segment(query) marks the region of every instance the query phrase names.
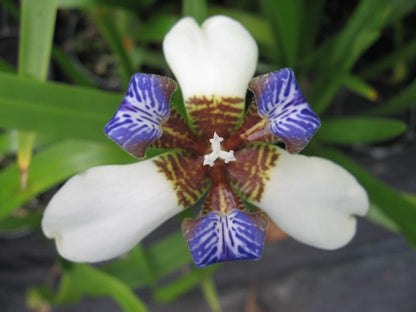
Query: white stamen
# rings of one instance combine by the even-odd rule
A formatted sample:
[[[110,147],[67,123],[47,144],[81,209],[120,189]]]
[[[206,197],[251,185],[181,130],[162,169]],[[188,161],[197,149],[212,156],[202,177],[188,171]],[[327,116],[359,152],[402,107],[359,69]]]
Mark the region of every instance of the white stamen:
[[[204,156],[204,160],[203,165],[206,166],[204,165],[214,166],[214,162],[219,158],[223,159],[225,163],[226,163],[237,160],[235,159],[233,150],[229,151],[228,152],[221,149],[221,145],[220,143],[224,140],[223,138],[218,136],[216,132],[214,132],[214,136],[213,138],[209,140],[211,144],[212,148],[212,152],[211,153]]]

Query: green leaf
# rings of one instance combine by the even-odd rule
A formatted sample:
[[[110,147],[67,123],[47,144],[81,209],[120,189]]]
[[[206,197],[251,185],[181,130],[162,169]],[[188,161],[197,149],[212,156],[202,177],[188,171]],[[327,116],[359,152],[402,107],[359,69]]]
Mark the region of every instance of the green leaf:
[[[326,41],[318,43],[320,45],[315,46],[313,50],[309,51],[305,54],[299,60],[299,70],[308,73],[313,73],[316,77],[332,75],[334,70],[328,67],[328,56],[331,52],[336,38],[333,35],[333,37],[326,39]]]
[[[316,113],[319,115],[325,111],[327,107],[331,104],[331,102],[341,87],[343,83],[341,75],[336,75],[333,77],[323,76],[318,78],[314,83],[310,93],[307,96],[308,101],[311,105]]]
[[[373,222],[380,225],[385,228],[393,232],[399,232],[400,227],[395,223],[388,217],[383,212],[374,202],[370,203],[370,209],[366,217],[367,218]]]
[[[322,125],[316,135],[316,138],[321,141],[327,143],[348,144],[371,143],[375,143],[385,141],[396,137],[404,133],[406,129],[406,124],[401,121],[397,120],[383,118],[357,117],[342,117],[338,118],[330,118],[322,120]]]
[[[299,45],[299,53],[301,56],[305,55],[309,55],[314,49],[316,39],[322,19],[325,2],[325,0],[316,0],[312,1],[304,1],[303,3],[304,7],[302,17],[300,21],[300,28],[301,26]]]
[[[53,45],[52,48],[51,55],[53,59],[61,68],[69,79],[76,83],[80,85],[87,86],[95,86],[94,82],[90,79],[89,79],[88,75],[84,74],[77,64],[57,47]],[[6,72],[11,73],[15,72],[14,68],[10,65],[6,63],[0,58],[0,70]],[[9,3],[8,10],[10,12],[17,12],[17,14],[11,14],[17,19],[15,20],[20,20],[17,7],[12,3],[6,0],[1,0]]]
[[[178,20],[178,18],[170,14],[156,14],[150,17],[146,22],[141,25],[140,31],[137,35],[139,41],[143,43],[154,42],[161,42],[166,34],[173,26]]]
[[[0,4],[1,2],[6,8],[9,14],[10,13],[14,18],[18,19],[19,15],[19,11],[18,9],[12,0],[0,0]]]
[[[198,269],[196,268],[185,276],[178,279],[166,286],[156,288],[153,293],[156,300],[162,302],[166,303],[171,301],[193,288],[199,284],[204,280],[210,276],[219,269],[220,265],[213,265],[203,269]]]
[[[414,0],[390,0],[389,3],[389,9],[391,9],[391,12],[389,16],[389,24],[391,25],[398,22],[404,18],[407,15],[412,13],[416,6],[416,1]]]
[[[58,137],[69,137],[90,140],[95,140],[103,142],[107,140],[103,134],[103,127],[110,120],[121,100],[123,95],[91,89],[50,82],[39,82],[28,79],[19,78],[15,75],[0,73],[0,124],[1,128],[18,129],[40,132]]]
[[[22,189],[26,189],[27,181],[28,172],[32,156],[32,151],[34,146],[35,138],[35,133],[33,132],[19,131],[18,138],[18,150],[17,157],[18,161],[17,161],[20,173],[20,184]]]
[[[185,241],[181,232],[178,233],[167,238],[151,246],[147,251],[149,261],[152,265],[153,271],[157,279],[161,278],[168,274],[173,272],[186,264],[192,262],[192,259],[187,245]]]
[[[334,43],[333,50],[329,58],[329,66],[335,66],[336,70],[346,71],[350,69],[361,54],[373,44],[380,35],[383,28],[388,20],[391,9],[389,6],[389,0],[361,0],[353,15],[346,26],[337,37],[336,41]],[[323,60],[323,62],[328,62],[328,60]]]
[[[107,296],[114,299],[125,312],[143,312],[148,311],[144,304],[127,286],[117,279],[86,264],[72,264],[69,269],[65,269],[61,284],[62,286],[59,291],[56,301],[59,304],[72,302],[84,296],[89,296],[96,297]]]
[[[122,80],[122,85],[127,88],[131,75],[135,72],[129,54],[128,54],[124,45],[122,35],[116,27],[114,21],[114,17],[109,9],[101,8],[92,11],[92,16],[98,25],[105,39],[109,45],[112,51],[118,60],[120,72]]]
[[[204,21],[207,15],[207,7],[206,0],[182,0],[182,10],[183,16],[190,16],[194,17],[196,21],[200,24]]]
[[[9,131],[0,134],[0,155],[5,155],[15,153],[17,150],[17,139],[18,135],[17,131]]]
[[[19,57],[19,64],[18,69],[19,75],[29,76],[41,80],[46,80],[52,45],[57,6],[56,5],[56,0],[39,0],[35,1],[29,0],[22,0],[21,15]]]
[[[7,62],[1,58],[0,59],[0,71],[8,73],[14,73],[15,71],[14,67]]]
[[[353,15],[348,22],[346,26],[336,37],[334,43],[332,52],[329,58],[322,59],[322,64],[328,68],[334,68],[338,71],[342,71],[346,72],[350,70],[357,60],[380,36],[383,30],[388,24],[398,20],[411,11],[408,9],[414,7],[416,1],[400,0],[361,0]]]
[[[153,286],[156,281],[153,272],[153,270],[150,266],[149,261],[147,255],[144,251],[140,245],[138,245],[130,251],[127,257],[116,260],[113,261],[101,268],[102,271],[111,275],[119,279],[128,286],[132,288],[137,288],[145,286]],[[171,246],[172,250],[176,246]],[[161,258],[165,255],[160,255]]]
[[[414,39],[395,50],[390,54],[384,57],[379,60],[377,60],[362,71],[359,75],[364,78],[369,78],[374,77],[386,70],[393,67],[398,61],[407,61],[416,58],[416,39]]]
[[[141,59],[141,63],[149,66],[156,69],[160,69],[167,72],[168,70],[168,66],[166,60],[165,60],[162,52],[158,52],[140,48],[136,48],[135,51],[140,55]]]
[[[0,233],[5,233],[19,231],[31,230],[35,229],[39,229],[41,220],[43,215],[40,211],[35,213],[31,213],[23,216],[12,216],[5,219],[0,219]]]
[[[400,232],[407,238],[408,242],[414,246],[416,246],[416,204],[410,201],[402,195],[381,182],[342,153],[332,149],[325,149],[322,148],[314,150],[314,154],[331,159],[345,168],[353,174],[367,191],[370,198],[383,213],[387,217],[400,227]]]
[[[378,93],[375,89],[366,82],[359,77],[355,75],[350,74],[346,74],[342,76],[342,82],[346,88],[353,92],[366,98],[371,101],[375,101],[379,98]]]
[[[276,44],[284,58],[282,66],[286,66],[295,67],[297,61],[299,49],[300,29],[300,22],[302,18],[303,6],[303,2],[296,0],[289,1],[285,0],[261,0],[260,2],[265,16],[267,16],[272,26]]]
[[[160,240],[145,250],[144,255],[141,250],[133,249],[126,258],[115,260],[108,264],[102,267],[102,270],[116,277],[132,288],[136,288],[146,286],[150,286],[154,287],[157,280],[182,268],[192,262],[192,259],[184,239],[182,233],[179,231]]]
[[[73,82],[81,86],[94,87],[95,85],[91,78],[89,78],[88,74],[84,73],[76,63],[58,48],[54,46],[52,49],[52,55],[53,59],[59,66],[64,72],[67,77]]]
[[[142,1],[132,0],[122,0],[124,1],[116,0],[57,0],[58,8],[83,8],[101,6],[111,6],[122,7],[128,9],[135,10],[139,9],[141,5],[140,2]]]
[[[15,154],[17,151],[17,149],[18,131],[15,131],[11,130],[13,131],[8,131],[1,133],[0,134],[0,155],[4,155]],[[38,148],[54,143],[58,140],[51,136],[41,135],[37,135],[35,141],[35,149]]]
[[[18,75],[22,77],[26,76],[42,81],[46,80],[49,66],[57,8],[56,4],[56,0],[40,0],[36,1],[28,0],[23,0],[21,4],[21,21],[20,26],[19,49]],[[30,164],[33,146],[35,138],[35,133],[21,131],[18,137],[18,163],[20,171],[21,189],[26,188],[28,171]]]
[[[113,144],[103,144],[70,140],[66,140],[46,148],[33,156],[27,187],[24,191],[20,189],[19,180],[19,171],[17,165],[13,164],[4,169],[0,173],[0,184],[2,187],[0,190],[0,219],[7,217],[11,212],[31,198],[61,182],[73,175],[86,169],[93,166],[109,164],[126,163],[133,161],[133,159]]]
[[[411,194],[405,193],[404,196],[406,199],[415,204],[416,204],[416,194]]]
[[[143,64],[144,55],[142,55],[142,51],[148,51],[148,47],[139,48],[136,39],[138,34],[142,33],[140,25],[142,22],[134,12],[130,10],[120,9],[112,11],[110,15],[118,34],[120,34],[120,38],[122,47],[125,52],[131,67],[133,71],[130,75],[137,71]]]
[[[27,290],[26,299],[26,306],[30,309],[34,311],[41,311],[44,309],[48,310],[46,309],[50,308],[50,303],[54,300],[54,296],[55,296],[54,292],[50,287],[44,286],[34,286],[36,287],[31,287]]]
[[[375,115],[391,115],[400,113],[405,111],[416,104],[416,78],[414,81],[398,94],[390,99],[382,106],[372,109],[368,113]]]

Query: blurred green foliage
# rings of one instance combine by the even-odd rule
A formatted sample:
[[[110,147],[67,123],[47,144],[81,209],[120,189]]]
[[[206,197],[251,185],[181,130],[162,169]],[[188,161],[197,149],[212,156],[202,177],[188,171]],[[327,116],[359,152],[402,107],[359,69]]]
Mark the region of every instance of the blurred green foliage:
[[[359,144],[377,144],[398,137],[406,131],[406,124],[391,117],[407,111],[416,103],[416,84],[414,66],[416,59],[415,29],[405,27],[410,15],[415,17],[416,0],[360,0],[355,6],[348,4],[351,10],[338,21],[329,19],[331,12],[326,11],[333,0],[295,0],[221,1],[183,0],[181,4],[173,1],[94,0],[23,1],[20,9],[10,0],[0,0],[3,6],[21,25],[18,72],[0,56],[0,123],[0,159],[4,160],[0,172],[0,232],[6,232],[24,229],[38,229],[42,211],[26,211],[23,205],[32,198],[61,183],[71,176],[92,166],[115,163],[126,163],[135,161],[103,137],[102,129],[117,108],[123,94],[101,90],[103,83],[73,55],[79,53],[76,38],[63,38],[76,46],[69,53],[64,46],[52,41],[56,10],[60,19],[67,14],[77,14],[84,23],[84,28],[74,30],[74,37],[91,30],[98,32],[98,48],[104,45],[105,65],[115,64],[115,72],[106,78],[116,81],[114,89],[123,90],[134,72],[144,71],[170,74],[161,50],[161,42],[165,34],[182,15],[192,15],[201,23],[209,15],[224,14],[237,19],[250,31],[260,46],[259,74],[289,66],[294,69],[310,103],[321,116],[324,125],[305,152],[329,158],[347,168],[368,191],[372,204],[368,218],[385,227],[402,233],[412,245],[416,245],[416,203],[378,180],[346,155],[347,147]],[[126,311],[147,311],[146,307],[132,291],[145,286],[151,289],[155,300],[169,302],[199,284],[212,310],[221,310],[210,277],[218,266],[201,270],[194,267],[182,236],[178,231],[146,249],[138,246],[125,257],[98,268],[60,261],[62,276],[58,290],[43,286],[33,287],[28,294],[28,305],[33,308],[43,305],[60,304],[77,301],[83,296],[110,296]],[[16,130],[37,132],[26,189],[20,189],[18,164],[4,162],[23,149],[31,151],[33,146],[18,146]],[[335,114],[332,108],[337,102],[337,95],[344,89],[355,95],[356,101],[373,105],[353,105],[345,109],[348,113]],[[45,81],[50,58],[72,84]],[[380,95],[378,86],[388,84],[393,93]],[[175,272],[175,277],[168,285],[160,285],[159,281]],[[180,111],[183,105],[178,91],[173,103]],[[152,151],[149,157],[160,152]]]

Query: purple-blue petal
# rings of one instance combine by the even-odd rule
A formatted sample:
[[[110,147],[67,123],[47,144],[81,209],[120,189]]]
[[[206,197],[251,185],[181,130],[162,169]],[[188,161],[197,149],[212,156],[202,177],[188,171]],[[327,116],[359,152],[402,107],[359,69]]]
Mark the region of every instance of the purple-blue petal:
[[[291,153],[296,153],[303,149],[308,143],[320,126],[320,121],[318,117],[307,102],[298,85],[293,70],[289,68],[286,68],[281,70],[260,76],[255,78],[250,82],[249,87],[255,95],[260,116],[267,119],[270,125],[269,130],[284,142],[287,150]]]
[[[105,134],[117,144],[134,157],[141,158],[145,156],[146,149],[152,142],[160,137],[162,133],[161,124],[169,118],[170,110],[170,101],[172,94],[176,89],[176,84],[171,78],[156,75],[144,74],[139,73],[132,76],[126,94],[113,117],[107,124],[104,129]]]
[[[218,211],[213,211],[197,219],[186,219],[183,224],[182,228],[195,264],[200,268],[220,262],[239,260],[256,260],[260,258],[263,250],[265,234],[267,229],[268,218],[263,212],[251,214],[235,209],[228,214],[223,214]]]

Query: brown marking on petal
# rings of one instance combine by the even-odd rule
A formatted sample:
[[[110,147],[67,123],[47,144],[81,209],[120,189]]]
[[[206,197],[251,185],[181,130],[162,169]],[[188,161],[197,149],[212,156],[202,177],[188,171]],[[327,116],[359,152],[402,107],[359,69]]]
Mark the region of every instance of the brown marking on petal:
[[[257,105],[255,101],[253,101],[248,110],[245,116],[242,124],[238,131],[235,133],[224,142],[224,148],[228,150],[232,150],[237,149],[242,146],[248,143],[259,142],[269,142],[276,141],[279,139],[271,133],[269,129],[269,124],[267,120],[263,118],[258,114]]]
[[[264,191],[266,181],[270,180],[269,173],[270,169],[276,165],[279,154],[277,152],[275,146],[265,145],[253,145],[235,152],[235,156],[238,161],[229,163],[227,167],[227,170],[229,174],[231,183],[239,190],[244,198],[251,201],[260,201]]]
[[[168,77],[164,76],[156,75],[157,74],[152,74],[153,79],[155,79],[156,78],[159,82],[160,87],[163,92],[164,92],[166,97],[169,99],[169,103],[170,103],[172,95],[175,92],[177,88],[177,83],[172,79]]]
[[[223,163],[218,163],[210,170],[211,182],[211,188],[209,193],[205,201],[203,209],[203,213],[206,214],[212,211],[219,211],[224,214],[228,213],[233,209],[245,210],[245,207],[241,199],[231,187],[227,179],[226,174],[225,167]]]
[[[174,148],[179,148],[191,151],[199,155],[203,155],[209,148],[209,142],[205,140],[203,141],[197,136],[191,132],[188,126],[183,118],[176,110],[172,109],[169,118],[166,122],[162,124],[162,135],[160,138],[153,142],[152,147],[171,149]]]
[[[177,195],[179,206],[188,207],[195,203],[207,190],[209,186],[209,178],[206,167],[202,165],[203,161],[203,157],[200,156],[196,157],[191,157],[189,152],[180,151],[182,152],[174,152],[163,154],[153,160],[159,169],[173,185],[173,188]]]
[[[153,140],[142,140],[141,142],[137,143],[129,144],[124,147],[124,150],[134,157],[140,159],[145,157],[147,149],[152,146],[152,144]]]
[[[267,229],[266,236],[266,241],[274,242],[275,241],[280,241],[288,238],[288,235],[284,232],[270,219],[269,221],[269,225]]]
[[[131,53],[134,47],[132,39],[130,37],[127,37],[123,38],[123,45],[127,52]]]
[[[265,83],[270,77],[273,73],[265,73],[267,74],[263,74],[254,78],[250,81],[248,86],[249,90],[253,92],[254,95],[255,93],[256,98],[259,98],[262,93],[263,93],[267,86],[267,84]]]
[[[202,96],[194,96],[189,98],[184,102],[191,121],[197,133],[205,138],[211,138],[215,132],[222,137],[228,137],[233,132],[240,122],[244,112],[244,99],[237,97],[217,97],[213,95],[209,98],[204,95]]]

